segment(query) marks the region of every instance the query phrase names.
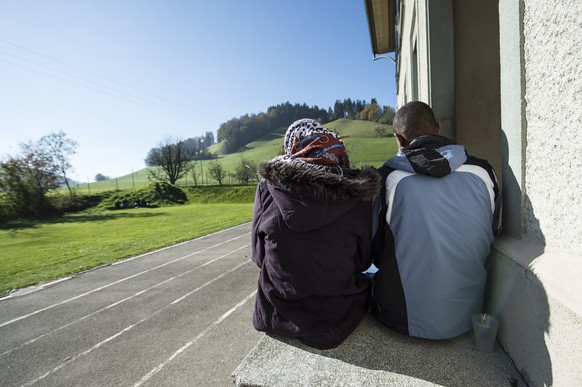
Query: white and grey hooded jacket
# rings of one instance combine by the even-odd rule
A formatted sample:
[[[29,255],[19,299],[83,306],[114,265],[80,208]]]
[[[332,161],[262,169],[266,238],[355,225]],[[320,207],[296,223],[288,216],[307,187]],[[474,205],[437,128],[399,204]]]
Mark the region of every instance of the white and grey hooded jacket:
[[[494,234],[498,229],[501,197],[493,168],[484,160],[469,156],[463,147],[442,136],[431,135],[418,137],[380,168],[384,183],[382,191],[382,208],[374,241],[374,262],[378,269],[373,289],[372,312],[377,319],[389,327],[407,335],[431,339],[448,339],[471,330],[470,314],[481,312],[486,278],[484,262],[489,253]]]

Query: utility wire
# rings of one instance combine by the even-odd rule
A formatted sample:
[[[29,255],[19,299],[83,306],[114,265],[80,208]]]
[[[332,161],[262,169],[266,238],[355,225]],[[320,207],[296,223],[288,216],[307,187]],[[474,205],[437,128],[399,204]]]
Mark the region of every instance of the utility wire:
[[[107,95],[132,103],[138,105],[151,109],[152,107],[161,111],[175,115],[190,120],[198,122],[203,121],[198,118],[193,117],[180,112],[173,111],[169,111],[161,105],[159,106],[150,103],[149,105],[138,101],[127,98],[121,95],[111,93],[104,90],[93,87],[83,84],[58,76],[44,72],[38,70],[21,64],[15,63],[5,59],[0,58],[0,61],[6,63],[49,77],[71,84],[91,90]]]
[[[36,51],[8,41],[0,38],[0,42],[16,47],[20,49],[48,59],[93,76],[97,77],[124,87],[170,103],[207,116],[212,119],[226,121],[226,120],[221,117],[216,116],[199,109],[194,108],[185,104],[166,98],[115,80],[97,73],[90,71]],[[52,71],[58,72],[66,75],[72,77],[106,88],[152,103],[146,99],[111,87],[100,84],[72,74],[43,65],[33,61],[4,52],[4,54],[48,69]],[[172,107],[168,107],[171,109],[176,109]]]
[[[142,102],[130,99],[121,95],[112,93],[105,90],[99,89],[52,74],[47,73],[21,64],[12,62],[5,59],[0,58],[0,62],[8,63],[8,64],[52,78],[81,87],[125,101],[142,106],[149,109],[153,108],[168,114],[168,113],[181,118],[196,122],[205,121],[210,125],[217,125],[215,124],[203,119],[184,114],[185,113],[170,110],[160,105],[160,106],[151,103],[147,104]]]
[[[151,93],[147,91],[136,88],[132,86],[115,80],[91,71],[84,69],[80,67],[63,61],[39,52],[22,46],[8,41],[0,38],[0,41],[18,48],[32,53],[72,68],[117,84],[154,97],[163,100],[165,100],[174,104],[179,105],[188,109],[193,110],[198,112],[220,120],[224,120],[224,118],[213,115],[202,110],[198,109],[192,107],[170,99]]]

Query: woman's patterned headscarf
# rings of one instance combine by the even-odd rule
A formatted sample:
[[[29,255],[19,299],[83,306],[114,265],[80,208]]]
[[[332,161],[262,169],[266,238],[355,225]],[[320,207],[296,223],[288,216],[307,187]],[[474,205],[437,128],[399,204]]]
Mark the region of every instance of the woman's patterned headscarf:
[[[316,121],[312,119],[300,119],[289,126],[284,138],[284,148],[285,154],[274,159],[278,161],[295,162],[301,162],[307,167],[343,175],[343,168],[349,168],[349,159],[341,138],[334,132],[326,128]]]

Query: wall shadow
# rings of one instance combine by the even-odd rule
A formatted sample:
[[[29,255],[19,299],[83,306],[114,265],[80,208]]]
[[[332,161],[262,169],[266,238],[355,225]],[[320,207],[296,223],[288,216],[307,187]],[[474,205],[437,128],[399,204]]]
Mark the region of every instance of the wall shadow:
[[[546,242],[532,203],[528,196],[522,192],[521,187],[512,169],[508,164],[509,146],[507,138],[503,131],[502,141],[503,151],[502,169],[503,189],[503,223],[501,235],[496,239],[492,253],[486,263],[488,275],[485,303],[485,311],[498,317],[500,321],[498,337],[503,347],[512,358],[527,382],[533,385],[553,385],[552,361],[546,343],[545,337],[550,328],[550,311],[547,293],[542,283],[530,269],[531,263],[544,254]]]
[[[158,212],[133,212],[122,211],[118,212],[113,212],[93,214],[54,217],[41,219],[11,221],[4,223],[0,223],[0,230],[14,232],[38,228],[38,227],[49,224],[83,223],[87,222],[106,221],[124,218],[148,218],[160,216],[165,214]]]

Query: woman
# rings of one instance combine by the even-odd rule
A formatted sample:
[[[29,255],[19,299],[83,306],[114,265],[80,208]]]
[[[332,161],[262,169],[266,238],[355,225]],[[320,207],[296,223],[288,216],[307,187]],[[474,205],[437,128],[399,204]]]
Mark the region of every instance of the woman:
[[[360,170],[350,169],[348,156],[339,136],[312,119],[302,119],[293,123],[286,132],[284,143],[285,154],[261,165],[259,169],[261,180],[257,187],[253,212],[252,259],[261,268],[252,325],[258,330],[299,339],[307,345],[321,349],[333,348],[341,343],[357,326],[367,311],[371,280],[362,274],[371,264],[371,223],[372,202],[380,190],[380,177],[373,167]]]

